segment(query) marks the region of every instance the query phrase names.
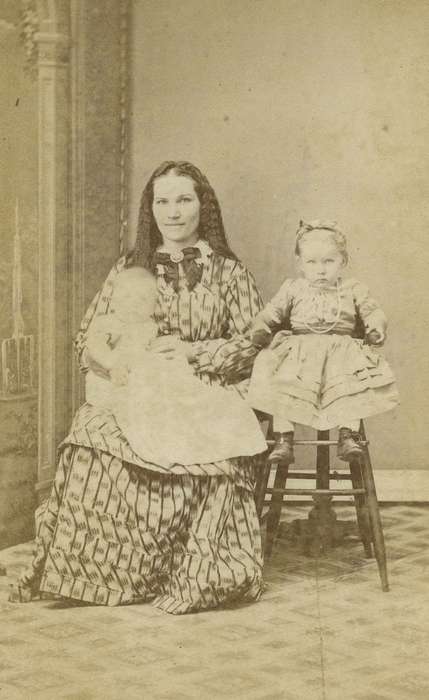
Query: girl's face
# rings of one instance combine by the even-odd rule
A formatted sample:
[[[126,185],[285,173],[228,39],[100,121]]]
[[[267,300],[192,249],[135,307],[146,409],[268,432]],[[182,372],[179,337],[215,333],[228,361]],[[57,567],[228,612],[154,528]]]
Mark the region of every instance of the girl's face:
[[[297,258],[298,266],[306,279],[313,283],[320,284],[320,286],[335,283],[340,275],[341,271],[344,266],[344,258],[335,243],[325,238],[315,237],[309,240],[300,242],[300,254]]]
[[[200,218],[200,202],[195,191],[193,179],[185,176],[177,175],[171,170],[167,175],[157,178],[154,183],[154,196],[152,208],[155,220],[164,242],[178,244],[182,247],[194,244],[198,239],[198,229]]]

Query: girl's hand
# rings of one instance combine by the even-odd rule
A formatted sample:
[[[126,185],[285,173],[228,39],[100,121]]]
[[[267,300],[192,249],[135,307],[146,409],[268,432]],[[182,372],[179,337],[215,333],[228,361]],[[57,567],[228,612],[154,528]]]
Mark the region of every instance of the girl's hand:
[[[365,335],[367,343],[371,345],[379,346],[383,345],[386,339],[387,322],[383,312],[378,309],[371,313],[365,322]]]
[[[384,344],[386,337],[386,333],[384,328],[380,327],[373,327],[367,331],[366,336],[367,341],[370,345],[381,346]]]
[[[167,360],[171,360],[180,357],[184,357],[188,362],[192,362],[195,358],[191,343],[183,341],[175,336],[169,335],[158,337],[151,342],[149,346],[149,351],[162,355]]]

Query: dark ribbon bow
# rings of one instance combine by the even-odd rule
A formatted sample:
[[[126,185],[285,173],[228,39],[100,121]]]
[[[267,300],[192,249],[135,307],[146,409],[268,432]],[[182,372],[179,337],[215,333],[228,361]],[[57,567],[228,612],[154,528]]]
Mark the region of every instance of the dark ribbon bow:
[[[162,265],[165,271],[164,275],[166,281],[171,283],[177,294],[179,287],[179,264],[181,264],[186,278],[188,289],[192,291],[197,283],[201,281],[203,268],[202,265],[197,264],[196,259],[201,257],[201,251],[195,247],[188,247],[177,253],[169,254],[168,253],[156,252],[153,258],[153,266]]]

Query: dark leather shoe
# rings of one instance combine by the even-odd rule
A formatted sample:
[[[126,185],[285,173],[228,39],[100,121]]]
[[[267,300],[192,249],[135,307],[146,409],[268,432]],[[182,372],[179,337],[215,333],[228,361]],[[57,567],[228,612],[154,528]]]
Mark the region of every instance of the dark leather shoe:
[[[290,464],[294,462],[293,438],[294,434],[292,431],[287,433],[281,433],[279,437],[276,441],[272,450],[268,458],[268,462],[275,463]]]
[[[339,431],[337,454],[340,460],[349,462],[360,458],[363,454],[363,450],[359,443],[360,443],[361,438],[360,434],[351,430],[351,429],[342,427]]]

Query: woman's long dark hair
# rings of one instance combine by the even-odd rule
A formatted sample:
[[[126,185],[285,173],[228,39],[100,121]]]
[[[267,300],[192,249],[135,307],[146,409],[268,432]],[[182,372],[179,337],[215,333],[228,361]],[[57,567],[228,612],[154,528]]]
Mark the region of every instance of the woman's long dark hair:
[[[152,174],[142,193],[138,221],[136,242],[130,258],[130,266],[140,266],[150,270],[154,251],[162,244],[163,240],[155,221],[152,210],[154,183],[156,179],[173,171],[176,175],[189,177],[194,182],[195,190],[200,202],[200,220],[198,230],[199,238],[207,241],[215,252],[227,258],[237,259],[236,255],[230,250],[226,237],[219,204],[214,191],[207,179],[197,167],[186,161],[165,161]]]

